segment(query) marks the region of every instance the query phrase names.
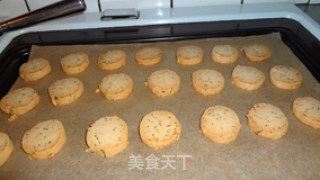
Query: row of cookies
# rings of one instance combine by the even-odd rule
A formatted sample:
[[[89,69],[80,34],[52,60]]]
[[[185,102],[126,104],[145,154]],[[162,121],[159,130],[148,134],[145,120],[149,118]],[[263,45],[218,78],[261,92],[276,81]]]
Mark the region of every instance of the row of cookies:
[[[0,102],[0,107],[2,111],[10,115],[9,120],[10,121],[14,120],[17,116],[25,113],[30,110],[38,104],[40,98],[37,92],[31,88],[21,88],[8,93]],[[84,90],[84,86],[82,82],[75,78],[66,78],[57,81],[50,85],[48,90],[52,103],[56,106],[69,104],[77,100],[82,94]],[[101,91],[106,98],[110,100],[116,100],[125,98],[132,92],[133,86],[133,81],[131,77],[124,73],[119,73],[117,74],[110,74],[103,78],[97,90],[97,92]],[[146,84],[152,92],[159,96],[167,96],[175,94],[180,88],[180,78],[178,74],[173,71],[167,69],[164,69],[153,72],[147,79]],[[204,95],[210,95],[218,93],[224,88],[224,77],[220,72],[210,69],[201,69],[192,73],[192,83],[195,90]],[[250,90],[254,90],[259,88],[264,83],[265,79],[264,73],[256,68],[248,66],[238,65],[234,68],[231,77],[232,83],[241,89]],[[269,74],[270,80],[276,87],[284,89],[295,89],[301,86],[303,79],[301,73],[295,68],[279,65],[270,69]]]
[[[0,107],[2,111],[10,115],[9,120],[10,121],[14,120],[17,116],[25,113],[33,108],[39,102],[40,98],[36,91],[31,88],[21,88],[8,93],[0,102]],[[84,86],[82,82],[75,78],[67,78],[56,81],[49,86],[48,90],[53,106],[69,104],[77,100],[82,94],[84,90]],[[126,97],[132,92],[133,86],[133,81],[131,77],[123,72],[118,74],[110,74],[103,78],[97,90],[98,93],[100,90],[107,99],[112,100],[122,99]],[[152,92],[159,96],[168,96],[176,93],[180,87],[180,78],[178,74],[168,69],[163,69],[153,72],[147,79],[146,84]],[[210,95],[218,93],[224,88],[224,76],[219,72],[212,69],[201,69],[192,73],[192,83],[195,90],[204,95]],[[231,79],[233,84],[242,89],[248,90],[254,90],[259,88],[264,83],[265,79],[264,73],[256,68],[248,66],[237,65],[234,69],[231,75]],[[281,65],[278,65],[271,68],[269,72],[269,76],[272,83],[277,87],[283,89],[295,89],[301,86],[303,79],[301,73],[297,69]]]
[[[49,61],[43,58],[35,58],[24,64],[19,69],[21,77],[26,81],[35,81],[43,78],[51,72],[51,67]],[[72,53],[61,58],[61,66],[63,71],[67,74],[76,74],[82,72],[88,67],[90,62],[87,54],[80,52],[78,53]],[[106,52],[98,57],[98,64],[101,69],[106,70],[112,70],[120,68],[126,64],[126,54],[123,50],[113,49]],[[178,48],[177,49],[177,63],[184,65],[194,65],[200,63],[203,58],[203,50],[197,46],[183,46]],[[217,45],[212,48],[211,57],[214,62],[226,64],[235,62],[239,57],[237,49],[229,45]],[[160,48],[154,47],[144,47],[136,52],[135,58],[138,63],[144,65],[153,65],[159,63],[162,59],[162,52]],[[251,44],[253,45],[246,46],[242,48],[246,56],[249,59],[253,61],[261,61],[267,59],[271,56],[271,52],[269,48],[261,44]]]
[[[97,120],[87,128],[86,140],[88,147],[87,152],[92,152],[105,158],[113,156],[123,151],[127,147],[129,142],[128,135],[128,128],[124,120],[115,115],[103,117]],[[66,141],[66,133],[63,124],[58,120],[48,120],[39,123],[25,133],[21,142],[23,150],[27,153],[30,158],[40,160],[51,158],[61,150]],[[149,113],[144,116],[140,122],[139,131],[142,142],[148,146],[154,149],[162,148],[171,145],[179,139],[182,129],[181,124],[174,114],[170,112],[162,110],[157,110]],[[200,128],[203,135],[208,138],[217,143],[230,143],[236,139],[241,129],[241,124],[238,116],[235,111],[225,106],[218,105],[209,107],[205,110],[200,119]],[[249,111],[246,117],[248,126],[255,134],[268,138],[274,139],[278,139],[285,135],[288,129],[289,122],[285,114],[277,107],[273,105],[264,103],[260,103],[254,105]],[[296,98],[292,106],[294,115],[304,123],[316,128],[320,128],[320,101],[310,97]],[[4,164],[12,153],[14,147],[8,135],[4,133],[0,133],[0,166]]]

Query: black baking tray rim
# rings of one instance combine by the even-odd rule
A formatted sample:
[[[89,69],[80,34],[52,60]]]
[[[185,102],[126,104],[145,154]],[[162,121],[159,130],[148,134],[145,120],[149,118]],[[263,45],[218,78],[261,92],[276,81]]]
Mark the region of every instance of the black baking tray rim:
[[[160,41],[171,41],[189,39],[194,39],[220,37],[227,37],[244,36],[268,34],[279,32],[283,41],[310,71],[319,83],[320,81],[320,41],[298,22],[292,19],[284,18],[276,18],[272,19],[237,20],[223,21],[187,23],[169,24],[139,26],[86,29],[33,32],[16,36],[0,55],[0,99],[6,94],[19,76],[19,68],[21,64],[27,61],[29,56],[32,44],[41,46],[50,45],[63,45],[86,44],[109,44],[155,42]]]

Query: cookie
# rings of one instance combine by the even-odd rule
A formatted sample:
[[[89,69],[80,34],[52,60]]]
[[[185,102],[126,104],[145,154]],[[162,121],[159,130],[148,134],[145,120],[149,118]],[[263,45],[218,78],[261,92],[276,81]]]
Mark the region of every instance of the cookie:
[[[223,75],[219,72],[215,70],[209,69],[200,69],[202,70],[198,70],[192,73],[192,83],[195,90],[200,93],[204,95],[211,95],[219,93],[224,87],[224,79]]]
[[[0,132],[0,167],[8,160],[14,148],[13,144],[12,143],[12,142],[7,134]]]
[[[12,121],[16,119],[17,117],[18,116],[24,114],[32,109],[39,103],[40,99],[40,97],[37,92],[33,89],[29,87],[25,87],[27,88],[21,88],[11,91],[5,96],[1,99],[0,103],[0,107],[2,111],[10,115],[8,121]]]
[[[266,60],[270,58],[272,54],[271,50],[266,45],[262,44],[252,44],[247,46],[246,46],[241,49],[244,53],[247,58],[252,61],[262,61]]]
[[[215,106],[207,108],[204,112],[201,118],[200,123],[200,127],[203,134],[205,136],[213,141],[217,143],[221,143],[225,144],[235,140],[237,137],[240,131],[241,126],[240,121],[236,113],[231,109],[227,107],[217,105],[219,106]]]
[[[232,84],[236,85],[239,88],[249,91],[259,89],[257,88],[261,87],[265,80],[265,76],[263,72],[256,68],[248,66],[241,65],[237,65],[234,69],[231,76]]]
[[[152,92],[159,96],[163,97],[165,96],[169,96],[174,94],[179,90],[180,86],[180,76],[173,71],[168,69],[164,69],[153,72],[147,79],[147,80],[146,84]]]
[[[88,129],[86,138],[89,149],[87,151],[94,153],[100,156],[105,158],[113,156],[123,151],[127,147],[128,143],[128,129],[126,124],[124,120],[115,115],[113,116],[109,116],[103,117],[94,122]]]
[[[57,154],[61,150],[64,145],[66,141],[66,135],[65,130],[63,125],[60,121],[56,120],[47,120],[37,124],[25,133],[22,139],[22,147],[24,151],[28,154],[29,158],[40,160],[51,158]]]
[[[303,81],[303,78],[301,72],[295,68],[282,65],[277,65],[273,67],[272,67],[269,72],[269,77],[272,83],[272,84],[281,89],[292,90],[292,89],[296,89],[300,87]]]
[[[67,74],[76,74],[82,72],[88,67],[89,63],[89,58],[87,54],[85,53],[80,52],[78,53],[73,53],[63,57],[61,60],[61,64],[63,71]]]
[[[238,55],[238,50],[230,45],[215,45],[212,50],[211,53],[211,59],[215,62],[222,64],[230,64],[235,62],[238,58],[239,54]]]
[[[195,65],[201,63],[203,59],[204,54],[203,49],[197,46],[189,45],[191,46],[184,46],[177,48],[177,62],[178,64],[187,65]]]
[[[277,107],[273,105],[264,103],[258,103],[260,104],[255,104],[250,110],[247,115],[248,125],[250,129],[258,135],[268,138],[274,139],[278,139],[282,137],[287,132],[289,123],[287,118],[283,112]]]
[[[103,70],[112,70],[117,69],[125,65],[126,63],[126,53],[122,50],[116,49],[112,49],[114,50],[109,50],[105,53],[100,55],[98,59],[98,63],[99,67]]]
[[[131,77],[124,73],[120,73],[118,74],[110,74],[103,78],[99,86],[98,92],[101,91],[106,98],[110,100],[117,100],[125,98],[132,92],[133,86],[133,82]]]
[[[299,120],[305,124],[310,126],[314,128],[320,128],[320,101],[312,97],[299,97],[301,98],[296,98],[293,103],[292,108],[294,114]]]
[[[181,126],[178,120],[175,116],[175,115],[167,111],[161,111],[163,110],[159,111],[153,111],[144,116],[140,123],[140,136],[143,143],[150,147],[154,149],[162,148],[168,146],[172,144],[178,140],[181,132]]]
[[[159,63],[162,59],[162,52],[160,48],[154,47],[145,47],[138,50],[135,56],[135,59],[138,64],[145,65],[150,66],[148,65],[153,65]]]
[[[48,75],[51,71],[51,66],[48,60],[47,60],[43,58],[34,58],[36,59],[32,59],[25,63],[21,65],[19,69],[20,77],[26,81],[36,81],[41,79]]]
[[[82,94],[84,90],[84,87],[81,81],[75,78],[64,78],[66,79],[62,79],[55,82],[53,84],[49,86],[48,91],[52,101],[53,105],[58,106],[63,105],[70,104],[76,101]]]

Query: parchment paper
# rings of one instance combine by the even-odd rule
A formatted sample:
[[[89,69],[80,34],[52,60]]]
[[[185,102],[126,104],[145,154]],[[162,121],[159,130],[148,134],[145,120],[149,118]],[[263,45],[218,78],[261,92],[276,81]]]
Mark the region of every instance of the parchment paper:
[[[22,179],[26,180],[59,179],[320,179],[320,131],[303,124],[293,115],[291,108],[292,103],[295,97],[311,96],[320,100],[320,85],[301,62],[281,40],[278,33],[259,36],[190,40],[168,42],[110,45],[83,45],[61,46],[33,46],[30,58],[41,57],[46,58],[50,61],[52,68],[52,73],[43,79],[35,82],[26,82],[19,78],[11,89],[29,86],[37,90],[41,97],[40,103],[31,111],[19,117],[12,123],[7,122],[8,115],[0,112],[0,131],[8,134],[12,140],[15,147],[11,157],[0,169],[0,179]],[[85,139],[87,127],[100,117],[115,114],[125,120],[129,129],[129,145],[123,152],[109,159],[105,159],[94,154],[84,152],[87,148]],[[37,123],[48,119],[58,119],[64,124],[67,136],[67,141],[64,147],[54,158],[40,161],[28,159],[21,147],[21,141],[23,134]],[[63,72],[60,66],[60,58],[72,52],[84,52],[89,54],[90,64],[87,70],[79,74],[71,76],[81,80],[84,84],[85,90],[82,96],[73,104],[55,107],[51,103],[47,90],[48,86],[57,80],[70,77]],[[155,151],[142,143],[139,136],[139,124],[143,116],[151,111],[160,109],[169,111],[175,114],[182,126],[182,133],[179,141],[168,147]],[[232,108],[239,116],[242,126],[239,136],[233,143],[223,145],[215,143],[203,136],[199,129],[199,121],[202,114],[208,106],[222,105]],[[289,129],[286,135],[278,140],[272,140],[255,135],[247,126],[246,114],[253,105],[261,102],[270,103],[279,107],[287,116],[289,120]],[[273,55],[268,61],[258,63],[250,62],[240,51],[238,61],[229,65],[221,65],[213,62],[210,58],[211,49],[216,44],[230,44],[239,48],[252,43],[263,43],[271,48]],[[126,99],[115,101],[110,101],[104,98],[102,94],[95,92],[102,78],[108,74],[124,72],[133,77],[134,85],[133,92]],[[176,71],[181,78],[181,88],[175,95],[163,98],[155,95],[144,85],[145,80],[152,72],[164,68]],[[223,73],[225,80],[225,89],[217,95],[203,96],[193,89],[191,81],[191,73],[202,68],[208,68],[217,70]],[[255,66],[266,74],[266,80],[260,89],[248,92],[240,89],[231,84],[230,76],[233,69],[237,64]],[[302,87],[296,90],[281,90],[272,85],[268,77],[268,72],[271,66],[281,64],[295,67],[302,72],[304,80]],[[97,56],[111,48],[120,48],[127,52],[127,64],[122,69],[111,71],[101,71],[97,64]],[[204,49],[204,62],[195,66],[181,66],[176,63],[176,48],[183,45],[198,45]],[[134,59],[135,52],[140,48],[149,45],[160,47],[163,52],[163,61],[157,65],[146,67],[137,64]],[[141,170],[137,168],[129,170],[132,165],[129,161],[140,154],[144,163]],[[144,159],[152,155],[157,156],[158,169],[147,168],[149,163]],[[165,155],[174,156],[170,158],[172,167],[161,169],[165,164]],[[193,156],[183,163],[181,156],[189,156]]]

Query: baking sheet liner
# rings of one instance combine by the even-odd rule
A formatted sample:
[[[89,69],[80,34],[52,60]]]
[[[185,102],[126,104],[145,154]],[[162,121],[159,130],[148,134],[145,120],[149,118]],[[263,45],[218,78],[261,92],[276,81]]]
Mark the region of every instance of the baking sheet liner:
[[[291,108],[292,103],[295,97],[311,96],[320,100],[320,85],[300,61],[282,41],[278,33],[259,36],[205,39],[147,43],[107,45],[33,46],[30,58],[41,57],[46,58],[50,61],[52,68],[52,73],[43,79],[35,82],[26,82],[19,78],[11,89],[29,86],[35,89],[41,96],[40,102],[34,109],[10,123],[7,121],[8,115],[0,112],[0,131],[8,134],[12,140],[15,148],[10,158],[0,169],[0,179],[135,179],[265,179],[320,179],[320,131],[303,124],[293,115]],[[109,159],[105,159],[94,154],[84,152],[87,148],[85,139],[87,127],[101,117],[115,114],[125,120],[129,129],[129,145],[123,152]],[[23,134],[37,123],[48,119],[59,119],[66,128],[67,140],[65,146],[54,158],[40,161],[30,160],[21,148],[21,141]],[[179,141],[168,147],[155,151],[142,143],[139,136],[139,124],[143,116],[154,110],[167,110],[175,114],[182,126],[182,133]],[[232,108],[239,116],[242,126],[238,138],[230,144],[217,144],[204,137],[199,130],[199,121],[202,114],[208,106],[222,105]],[[261,102],[275,104],[285,113],[289,120],[289,129],[286,135],[278,140],[272,140],[255,135],[247,126],[246,114],[253,105]],[[215,63],[209,58],[212,47],[216,44],[229,44],[234,46],[239,50],[244,46],[252,43],[263,43],[270,47],[273,54],[271,58],[264,62],[250,62],[240,51],[238,61],[232,64],[226,65]],[[54,81],[69,77],[76,77],[84,83],[85,89],[81,97],[74,103],[69,105],[54,107],[50,100],[47,89]],[[102,78],[108,74],[123,72],[131,76],[134,82],[133,92],[126,99],[115,101],[106,100],[101,93],[95,92]],[[152,93],[145,85],[145,80],[152,72],[164,68],[175,70],[181,78],[181,89],[171,97],[159,97]],[[202,96],[193,89],[191,81],[191,73],[202,68],[214,69],[223,73],[225,80],[225,88],[218,94],[210,96]],[[257,90],[248,92],[238,88],[231,84],[230,76],[233,69],[237,64],[254,66],[266,74],[266,82]],[[279,64],[287,65],[299,69],[302,73],[304,80],[301,88],[294,90],[281,90],[272,85],[268,77],[268,72],[271,67]],[[77,75],[66,75],[61,69],[60,60],[63,56],[75,52],[86,52],[90,58],[90,64],[87,70]],[[127,64],[119,70],[107,71],[100,70],[97,64],[98,55],[114,48],[123,49],[127,54]],[[183,66],[176,63],[176,48],[183,45],[198,45],[204,49],[204,60],[201,64],[193,66]],[[135,52],[140,48],[150,45],[160,47],[163,52],[163,61],[159,64],[148,67],[137,64],[134,59]],[[134,164],[130,164],[133,155],[142,157],[142,170],[136,168],[129,170]],[[158,158],[157,162],[159,169],[147,169],[150,164],[144,159],[153,155]],[[165,155],[169,155],[172,167],[161,169],[165,164]],[[184,161],[177,156],[193,156]]]

